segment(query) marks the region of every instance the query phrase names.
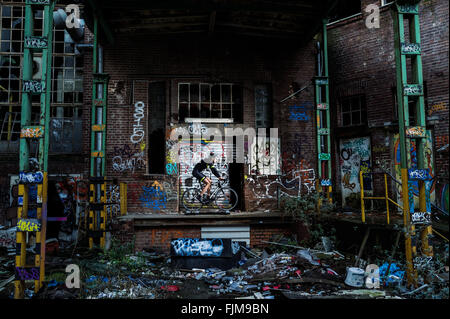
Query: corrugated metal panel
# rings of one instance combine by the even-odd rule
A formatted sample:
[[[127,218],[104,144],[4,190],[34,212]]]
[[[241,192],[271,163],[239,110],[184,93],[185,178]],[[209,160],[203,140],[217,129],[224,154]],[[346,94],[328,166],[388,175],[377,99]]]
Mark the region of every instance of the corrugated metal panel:
[[[201,238],[228,238],[234,241],[243,241],[250,245],[250,226],[231,226],[227,227],[201,227]]]
[[[215,166],[219,173],[228,178],[228,164],[229,160],[227,160],[228,148],[234,146],[231,144],[226,144],[225,141],[210,141],[198,139],[191,140],[181,140],[180,143],[179,154],[180,172],[179,176],[180,180],[180,197],[187,188],[195,187],[199,187],[197,180],[192,175],[192,171],[195,165],[205,158],[209,157],[209,154],[212,150],[217,155],[217,159]],[[200,134],[200,132],[204,134],[208,128],[205,124],[201,124],[201,127],[197,128],[189,129],[190,133]],[[213,182],[213,191],[218,180],[211,172],[211,178]],[[218,127],[223,133],[223,124],[211,125],[209,127]],[[206,207],[209,209],[216,209],[211,202],[211,207]],[[203,173],[209,177],[209,173],[206,169]],[[200,124],[194,123],[191,125],[199,126]]]

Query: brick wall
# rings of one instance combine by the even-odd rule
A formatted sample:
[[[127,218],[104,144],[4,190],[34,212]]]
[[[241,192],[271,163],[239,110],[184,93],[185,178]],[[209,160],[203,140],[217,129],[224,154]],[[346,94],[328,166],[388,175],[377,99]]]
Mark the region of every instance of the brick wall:
[[[168,226],[164,227],[140,227],[134,228],[135,242],[135,250],[140,251],[147,247],[161,252],[170,253],[170,243],[171,239],[180,238],[201,238],[201,226],[181,226],[177,227],[173,226]],[[293,230],[291,226],[279,226],[275,225],[271,226],[252,226],[250,228],[250,247],[259,248],[267,246],[268,244],[262,241],[269,241],[273,240],[281,235],[286,236],[291,236]],[[116,231],[113,236],[119,239],[123,242],[129,242],[133,238],[129,236],[124,236],[124,234],[131,234],[130,230],[133,225],[129,222],[121,224],[121,232]]]
[[[368,14],[363,11],[368,4],[379,4],[379,1],[365,0],[362,4],[362,14],[332,25],[328,27],[329,49],[329,58],[333,112],[335,164],[335,176],[339,188],[342,177],[339,172],[339,139],[346,137],[370,136],[372,148],[372,165],[377,161],[384,162],[393,170],[393,135],[399,132],[395,113],[394,96],[392,89],[396,85],[393,25],[389,6],[380,8],[380,29],[368,29],[365,25],[365,20]],[[439,179],[448,180],[448,150],[439,152],[437,149],[448,144],[448,107],[449,103],[448,88],[448,47],[449,43],[448,30],[448,16],[449,6],[448,1],[431,0],[420,2],[420,11],[423,75],[427,90],[427,128],[433,131],[435,163],[435,171]],[[368,129],[338,129],[340,107],[338,101],[340,96],[347,96],[361,93],[365,94],[367,103]],[[375,192],[382,195],[382,182],[375,180]]]
[[[279,128],[278,136],[282,138],[282,147],[287,149],[283,156],[291,165],[291,169],[287,170],[285,179],[295,177],[300,173],[291,171],[293,166],[315,169],[316,161],[314,154],[315,147],[315,118],[312,111],[308,109],[303,120],[293,120],[289,111],[289,106],[300,104],[312,105],[315,99],[312,86],[295,97],[283,103],[278,102],[292,93],[294,89],[311,83],[315,71],[314,54],[314,45],[312,41],[304,47],[296,43],[279,42],[269,43],[265,41],[219,38],[206,40],[201,37],[159,37],[141,39],[138,35],[118,35],[114,47],[104,46],[104,72],[110,74],[108,105],[107,152],[107,176],[119,178],[119,182],[129,182],[128,211],[135,213],[170,213],[177,210],[175,179],[170,179],[166,176],[146,174],[148,163],[148,151],[152,146],[152,141],[148,140],[147,116],[151,107],[148,100],[148,84],[154,81],[165,81],[168,91],[167,98],[166,127],[170,127],[170,123],[176,123],[176,116],[170,116],[169,110],[176,115],[177,101],[177,80],[192,81],[240,83],[243,88],[244,124],[255,127],[254,86],[263,83],[272,85],[274,126]],[[156,181],[161,184],[165,182],[175,187],[172,201],[168,200],[165,209],[156,209],[143,206],[139,199],[142,194],[142,186],[151,186]],[[141,123],[145,129],[145,139],[137,145],[132,144],[134,103],[141,100],[145,105],[145,116]],[[90,94],[92,82],[89,72],[92,68],[91,52],[87,52],[85,59],[85,105],[84,122],[89,123]],[[125,168],[121,171],[117,169],[124,161],[115,156],[127,153],[142,153],[142,166],[136,166],[135,170]],[[245,202],[243,208],[247,210],[262,210],[260,203],[255,205],[255,199],[260,199],[249,184],[243,181]],[[264,209],[276,207],[276,198],[269,198]],[[86,145],[90,144],[89,124],[86,128],[83,138]],[[269,184],[272,179],[264,177],[264,183]],[[244,175],[248,175],[248,168],[244,165]]]
[[[170,252],[170,243],[171,239],[180,238],[201,238],[201,229],[197,226],[192,227],[186,227],[182,228],[178,227],[150,228],[137,228],[135,231],[136,238],[135,249],[136,251],[140,251],[144,248],[151,248],[160,251],[168,253]]]
[[[290,227],[283,227],[275,226],[271,227],[265,226],[252,226],[250,230],[250,246],[252,247],[259,248],[264,247],[270,245],[263,241],[273,241],[280,238],[280,236],[291,236],[293,229]]]

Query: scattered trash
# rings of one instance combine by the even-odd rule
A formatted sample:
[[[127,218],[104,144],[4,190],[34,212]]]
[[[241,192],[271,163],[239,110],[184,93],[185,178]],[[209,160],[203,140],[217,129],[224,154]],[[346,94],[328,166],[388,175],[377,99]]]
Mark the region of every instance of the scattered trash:
[[[396,263],[392,263],[389,265],[388,263],[384,263],[379,269],[379,275],[382,282],[386,283],[386,285],[400,285],[403,280],[405,273],[405,271],[403,271],[398,267]],[[387,273],[389,267],[389,274],[387,277]]]
[[[174,285],[169,285],[167,286],[162,286],[161,289],[164,290],[172,292],[175,292],[179,290],[179,287]]]
[[[313,265],[320,265],[320,262],[313,259],[313,257],[308,250],[299,250],[298,252],[297,250],[297,255],[307,260]]]
[[[365,271],[362,269],[354,267],[350,267],[348,268],[347,269],[347,275],[345,280],[345,284],[352,287],[361,287],[364,285]]]

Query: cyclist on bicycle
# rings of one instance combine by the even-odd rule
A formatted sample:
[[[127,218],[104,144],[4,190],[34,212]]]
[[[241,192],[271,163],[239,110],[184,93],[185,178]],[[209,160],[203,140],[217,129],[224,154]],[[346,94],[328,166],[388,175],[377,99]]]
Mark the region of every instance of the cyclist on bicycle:
[[[197,197],[198,201],[204,202],[208,200],[209,198],[211,187],[212,182],[210,178],[207,177],[201,172],[208,168],[215,176],[221,180],[223,180],[226,178],[221,177],[220,174],[214,166],[215,156],[214,151],[210,151],[210,157],[206,161],[202,159],[200,162],[195,165],[193,169],[192,174],[195,178],[197,178],[201,185],[203,182],[205,185],[200,193]],[[204,194],[208,191],[208,195]]]

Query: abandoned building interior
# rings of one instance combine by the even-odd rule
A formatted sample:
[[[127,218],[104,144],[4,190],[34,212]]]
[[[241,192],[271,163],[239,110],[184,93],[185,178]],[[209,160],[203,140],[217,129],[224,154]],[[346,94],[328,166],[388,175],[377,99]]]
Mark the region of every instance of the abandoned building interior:
[[[332,225],[343,247],[352,245],[360,260],[366,240],[375,240],[390,249],[396,240],[404,264],[405,282],[417,288],[416,258],[434,256],[434,242],[447,243],[448,258],[449,165],[448,20],[449,2],[444,0],[278,1],[247,0],[243,1],[39,0],[0,0],[0,248],[15,268],[14,298],[24,298],[25,282],[31,282],[36,293],[44,284],[46,273],[45,265],[51,246],[60,249],[111,249],[112,245],[133,243],[133,252],[148,251],[169,254],[186,243],[179,240],[221,238],[227,251],[238,241],[246,250],[261,249],[286,237],[295,241],[283,244],[298,246],[312,238],[311,227]],[[208,202],[196,199],[204,184],[193,175],[193,168],[212,153],[215,157],[214,165],[223,181],[208,170],[202,172],[213,182]]]

